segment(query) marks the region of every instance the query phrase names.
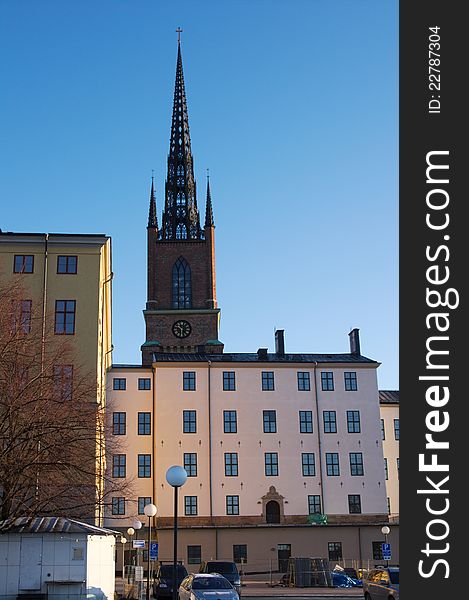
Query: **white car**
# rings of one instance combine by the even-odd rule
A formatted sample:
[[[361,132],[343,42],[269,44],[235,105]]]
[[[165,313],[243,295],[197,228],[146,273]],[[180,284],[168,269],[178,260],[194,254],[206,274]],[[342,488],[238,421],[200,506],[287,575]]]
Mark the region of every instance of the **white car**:
[[[183,580],[179,588],[179,600],[200,600],[204,599],[219,600],[239,600],[238,594],[227,579],[221,575],[215,574],[195,573],[197,574],[191,574]]]

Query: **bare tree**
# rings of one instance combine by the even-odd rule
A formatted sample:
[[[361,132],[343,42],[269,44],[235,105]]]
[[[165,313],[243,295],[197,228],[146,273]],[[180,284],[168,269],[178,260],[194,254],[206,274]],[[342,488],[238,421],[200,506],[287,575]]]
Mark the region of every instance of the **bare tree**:
[[[112,478],[112,460],[106,459],[120,451],[117,445],[118,436],[106,435],[111,424],[107,416],[109,409],[98,395],[96,374],[87,373],[79,363],[71,342],[45,329],[43,324],[54,320],[34,313],[20,286],[2,286],[0,291],[0,520],[22,516],[53,514],[88,519],[101,522],[105,508],[111,504],[113,497],[122,497],[129,493],[130,480]]]

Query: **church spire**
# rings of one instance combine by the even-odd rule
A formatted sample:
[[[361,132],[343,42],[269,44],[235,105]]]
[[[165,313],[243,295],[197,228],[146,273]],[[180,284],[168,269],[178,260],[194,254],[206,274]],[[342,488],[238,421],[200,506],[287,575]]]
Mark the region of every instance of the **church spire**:
[[[150,195],[149,217],[148,220],[148,228],[158,228],[158,223],[156,205],[156,200],[154,186],[154,177],[152,176],[151,190]]]
[[[205,227],[209,227],[214,226],[214,221],[212,203],[211,199],[210,184],[210,179],[207,171],[207,189],[206,202],[205,223]]]
[[[175,84],[167,176],[165,186],[165,207],[163,215],[163,225],[162,238],[170,240],[203,239],[203,233],[200,227],[200,219],[196,197],[196,184],[194,176],[188,115],[184,79],[180,39],[178,39],[178,47]],[[178,37],[181,32],[178,27]]]

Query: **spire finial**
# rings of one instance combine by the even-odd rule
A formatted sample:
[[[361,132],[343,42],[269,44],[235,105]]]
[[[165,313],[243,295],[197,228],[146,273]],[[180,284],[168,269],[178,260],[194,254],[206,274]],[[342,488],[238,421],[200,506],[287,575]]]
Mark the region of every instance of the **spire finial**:
[[[205,223],[205,227],[213,227],[214,225],[213,209],[212,206],[210,186],[210,179],[209,170],[207,167],[207,189],[206,204]]]
[[[156,204],[156,200],[154,186],[154,170],[152,170],[151,185],[150,200],[149,213],[148,224],[147,228],[154,228],[158,229],[158,224]]]
[[[178,35],[178,45],[180,44],[181,38],[180,34],[183,32],[183,29],[179,27],[175,30]]]

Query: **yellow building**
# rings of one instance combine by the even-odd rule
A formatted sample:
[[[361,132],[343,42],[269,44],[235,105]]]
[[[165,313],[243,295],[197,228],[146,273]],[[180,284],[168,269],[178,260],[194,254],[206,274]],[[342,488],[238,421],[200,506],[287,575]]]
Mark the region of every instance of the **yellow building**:
[[[2,289],[21,290],[22,320],[29,318],[27,313],[35,315],[31,331],[36,337],[50,333],[50,340],[66,340],[73,353],[73,365],[67,365],[70,377],[74,380],[80,374],[86,373],[91,383],[91,393],[96,395],[96,404],[103,408],[105,401],[105,388],[106,372],[112,363],[111,326],[111,239],[104,235],[28,233],[0,232],[0,285]],[[99,496],[102,489],[105,464],[103,444],[104,423],[98,422],[96,440],[96,480],[90,487]],[[95,518],[97,522],[102,522],[102,507],[100,502],[96,502]]]
[[[391,522],[395,522],[399,520],[399,439],[400,435],[399,418],[399,391],[380,390],[379,393],[381,424],[381,433],[386,479],[386,487],[388,507]]]

